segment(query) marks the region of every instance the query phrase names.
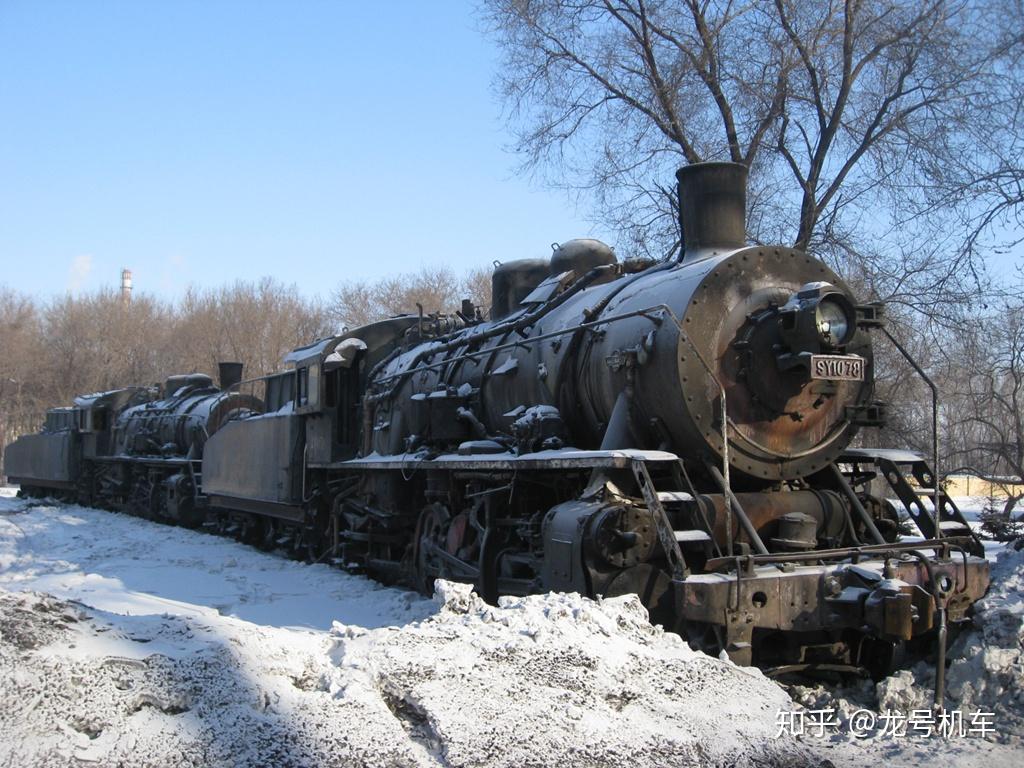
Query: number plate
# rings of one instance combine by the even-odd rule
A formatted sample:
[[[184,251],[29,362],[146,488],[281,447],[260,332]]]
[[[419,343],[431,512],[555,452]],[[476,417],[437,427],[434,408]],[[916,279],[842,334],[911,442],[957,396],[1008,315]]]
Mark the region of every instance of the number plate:
[[[853,355],[849,356],[837,355],[812,355],[811,362],[811,378],[822,380],[840,380],[863,381],[865,376],[865,358]]]

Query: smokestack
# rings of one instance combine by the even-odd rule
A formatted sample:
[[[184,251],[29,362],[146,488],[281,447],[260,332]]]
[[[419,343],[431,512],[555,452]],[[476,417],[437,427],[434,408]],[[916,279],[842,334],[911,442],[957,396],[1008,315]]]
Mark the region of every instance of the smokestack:
[[[238,383],[242,380],[243,370],[243,363],[237,362],[221,362],[218,364],[219,372],[219,382],[221,390],[226,390]]]
[[[126,304],[130,303],[131,299],[132,285],[132,273],[128,268],[123,268],[121,274],[121,298],[123,303]]]
[[[682,167],[677,172],[680,223],[684,240],[683,260],[688,261],[708,255],[713,251],[734,250],[746,246],[745,218],[747,165],[729,162],[707,162]]]

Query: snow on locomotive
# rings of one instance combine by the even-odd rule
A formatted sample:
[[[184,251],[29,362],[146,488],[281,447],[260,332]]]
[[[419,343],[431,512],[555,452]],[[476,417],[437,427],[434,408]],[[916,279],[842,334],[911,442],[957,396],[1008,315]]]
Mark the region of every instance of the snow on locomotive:
[[[860,427],[881,425],[885,408],[874,400],[872,335],[882,324],[878,305],[859,305],[837,274],[811,255],[785,247],[745,246],[745,166],[708,162],[678,172],[685,249],[675,261],[621,261],[601,242],[577,239],[556,248],[550,260],[527,259],[496,266],[489,320],[467,302],[457,315],[407,315],[375,323],[293,351],[283,372],[245,383],[258,397],[238,394],[239,384],[205,393],[200,417],[175,429],[203,439],[135,438],[123,419],[155,405],[124,389],[107,407],[122,410],[107,444],[76,423],[22,439],[8,449],[6,473],[33,493],[55,488],[93,502],[184,522],[205,521],[244,538],[428,590],[437,577],[474,583],[485,598],[553,590],[608,596],[637,592],[656,620],[703,649],[780,672],[820,669],[886,672],[906,652],[944,646],[947,624],[961,622],[988,587],[988,571],[979,541],[921,456],[903,451],[849,447]],[[921,533],[912,543],[897,541],[899,520],[889,495],[897,496]],[[50,442],[48,461],[20,462],[33,440]]]

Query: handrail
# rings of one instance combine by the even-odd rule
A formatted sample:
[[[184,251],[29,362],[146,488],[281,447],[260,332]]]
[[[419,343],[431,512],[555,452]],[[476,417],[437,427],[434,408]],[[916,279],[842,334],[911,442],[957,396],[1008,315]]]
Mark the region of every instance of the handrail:
[[[769,555],[768,551],[754,526],[742,507],[738,499],[732,492],[721,472],[713,464],[707,463],[707,468],[711,476],[721,488],[726,502],[727,508],[731,510],[750,540],[751,543],[760,555]],[[729,545],[730,553],[732,548],[731,533],[731,522],[726,526],[729,539]]]
[[[833,463],[830,465],[833,476],[848,501],[857,513],[865,527],[877,544],[886,544],[884,538],[878,530],[873,521],[854,491],[837,465]]]
[[[940,481],[941,475],[939,463],[938,402],[938,388],[930,378],[898,340],[891,333],[883,324],[881,328],[885,335],[931,390],[932,404],[932,452],[933,456],[932,469],[934,492],[934,497],[932,514],[934,525],[935,536],[939,539],[943,538],[940,522],[942,503],[942,490]]]
[[[737,558],[744,563],[754,565],[793,562],[791,563],[808,562],[813,564],[821,561],[849,559],[861,555],[883,555],[889,552],[893,556],[916,549],[930,549],[947,551],[964,549],[953,539],[931,539],[909,542],[895,542],[878,545],[864,545],[857,547],[844,547],[826,550],[814,550],[803,552],[792,552],[770,553],[766,555],[748,555]],[[737,557],[710,558],[705,565],[706,571],[713,572],[731,564]]]

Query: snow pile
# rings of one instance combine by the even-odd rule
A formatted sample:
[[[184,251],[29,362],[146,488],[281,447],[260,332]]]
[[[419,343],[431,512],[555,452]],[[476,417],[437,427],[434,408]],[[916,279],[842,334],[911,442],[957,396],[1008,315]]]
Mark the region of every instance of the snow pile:
[[[978,608],[977,629],[951,644],[947,708],[993,711],[997,739],[888,737],[875,733],[856,739],[846,725],[856,709],[911,711],[930,708],[933,674],[924,664],[883,681],[830,690],[822,686],[784,690],[758,672],[693,652],[677,637],[652,626],[636,597],[595,601],[561,593],[500,600],[498,607],[485,604],[465,586],[438,581],[435,601],[319,565],[311,567],[209,535],[91,509],[7,498],[0,490],[0,733],[0,765],[389,766],[821,765],[852,766],[883,762],[890,768],[925,763],[1017,767],[1024,744],[1021,653],[1024,634],[1024,553],[1005,550],[993,567],[993,588]],[[777,737],[781,716],[802,706],[815,710],[834,708],[844,726],[823,736]]]
[[[947,675],[947,690],[950,696],[960,701],[962,707],[978,708],[989,707],[999,712],[1006,731],[1024,740],[1024,550],[1006,548],[992,569],[993,587],[977,607],[976,623],[981,631],[968,634],[953,652],[960,658],[951,666]]]
[[[775,740],[777,712],[790,706],[787,695],[758,671],[738,667],[690,650],[677,636],[650,625],[645,608],[634,595],[595,602],[575,595],[552,594],[500,600],[498,608],[482,602],[467,586],[438,581],[438,598],[444,602],[437,615],[397,631],[368,631],[337,624],[334,629],[338,670],[331,678],[331,690],[360,700],[380,695],[416,741],[445,764],[504,766],[543,765],[795,765],[820,763],[789,739]]]
[[[0,593],[0,726],[5,734],[0,763],[57,766],[90,763],[132,765],[552,765],[821,765],[792,739],[774,740],[775,714],[789,702],[783,691],[759,674],[692,652],[676,638],[650,626],[636,598],[619,598],[596,604],[576,596],[553,595],[509,601],[502,607],[488,607],[457,585],[442,585],[445,604],[436,616],[404,628],[365,629],[337,624],[331,635],[259,626],[224,618],[215,627],[199,619],[174,616],[123,617],[92,610],[37,593]]]
[[[991,568],[992,585],[986,597],[976,605],[973,630],[964,634],[951,646],[946,681],[947,706],[969,712],[992,711],[999,726],[999,738],[1024,745],[1024,552],[1006,547]],[[879,708],[907,711],[930,706],[935,671],[923,664],[911,670],[904,670],[877,684]]]
[[[238,626],[216,628],[176,616],[126,618],[88,610],[37,593],[0,593],[0,727],[6,735],[0,748],[0,763],[41,766],[96,764],[137,766],[160,765],[218,766],[372,764],[416,765],[400,729],[328,694],[310,695],[306,690],[309,669],[322,665],[324,637],[234,622]],[[369,753],[367,757],[347,742],[353,736]]]
[[[575,595],[544,595],[485,605],[465,587],[439,581],[437,603],[322,566],[307,566],[207,535],[95,510],[0,498],[0,733],[0,765],[390,766],[819,765],[822,761],[791,737],[775,738],[777,712],[790,706],[784,692],[757,672],[694,653],[677,638],[651,626],[640,603],[630,596],[595,603]]]

